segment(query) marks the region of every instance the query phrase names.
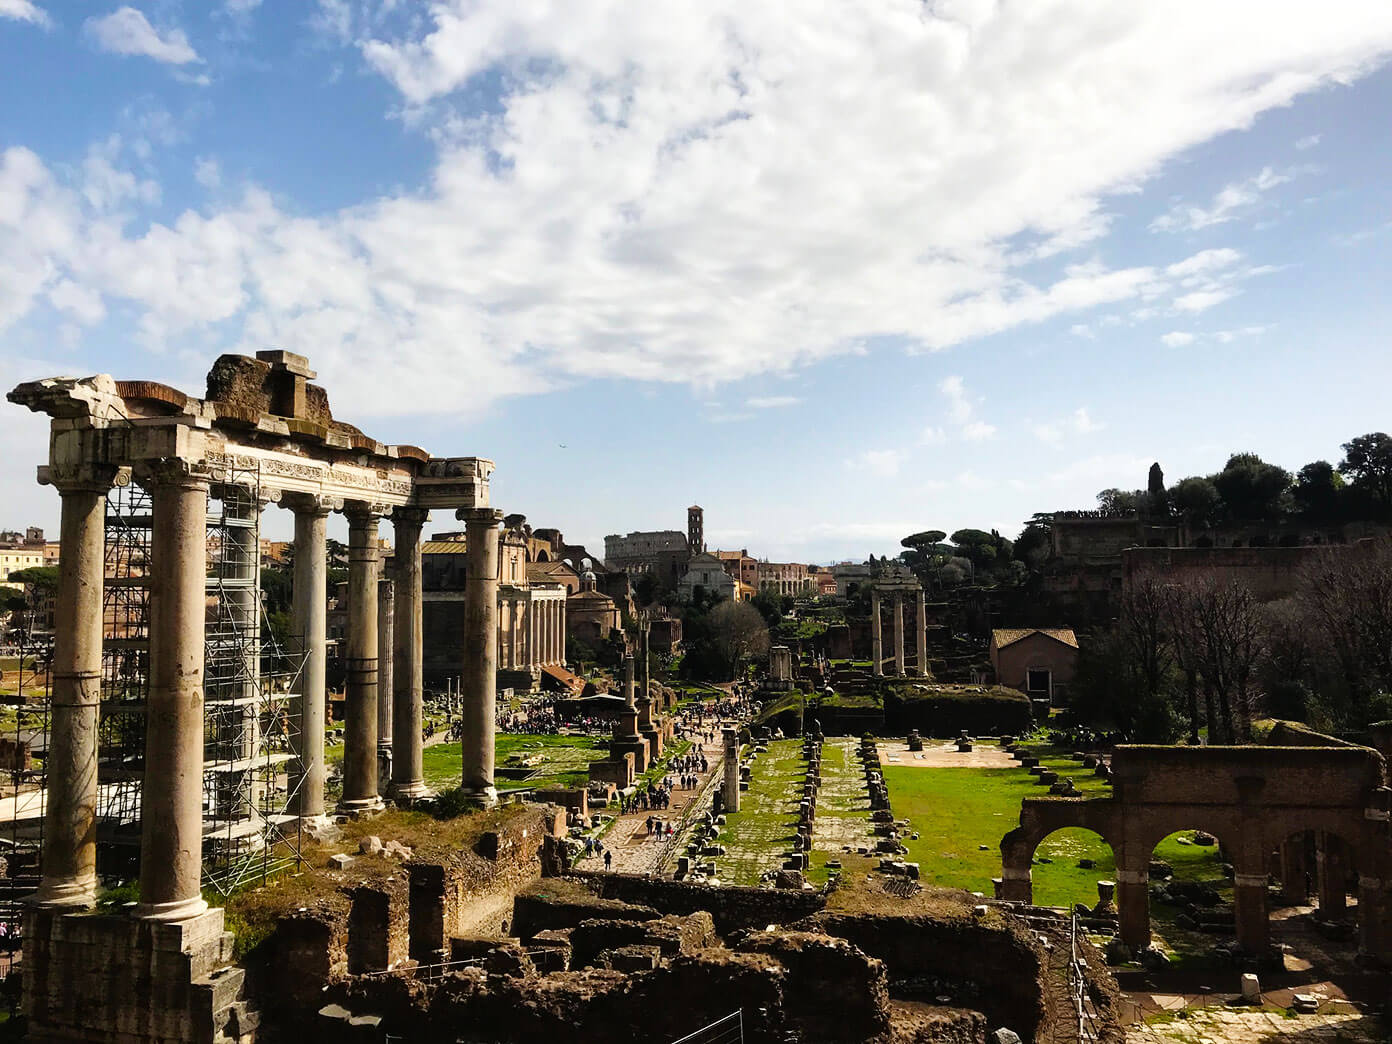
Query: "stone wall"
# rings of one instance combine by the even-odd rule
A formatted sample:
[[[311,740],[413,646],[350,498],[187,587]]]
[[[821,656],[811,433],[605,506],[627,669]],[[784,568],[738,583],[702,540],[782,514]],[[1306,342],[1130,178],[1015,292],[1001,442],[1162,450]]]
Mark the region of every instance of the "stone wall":
[[[1168,582],[1210,578],[1223,582],[1236,580],[1244,583],[1258,600],[1270,601],[1289,596],[1297,589],[1301,568],[1315,556],[1323,552],[1324,547],[1307,545],[1298,547],[1130,548],[1122,552],[1123,590],[1142,575],[1159,575]]]
[[[689,914],[703,910],[712,916],[717,931],[722,935],[753,928],[763,928],[770,924],[787,924],[808,916],[823,907],[825,900],[821,893],[739,887],[712,888],[707,885],[630,875],[574,871],[572,877],[587,884],[599,897],[649,907],[670,913]]]

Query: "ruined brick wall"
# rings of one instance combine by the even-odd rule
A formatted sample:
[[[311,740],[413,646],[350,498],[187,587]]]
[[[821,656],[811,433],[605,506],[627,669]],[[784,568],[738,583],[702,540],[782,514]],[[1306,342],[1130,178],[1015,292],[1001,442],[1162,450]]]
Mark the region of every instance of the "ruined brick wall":
[[[1044,1018],[1042,951],[1023,928],[998,917],[988,924],[961,916],[903,916],[892,914],[843,914],[826,911],[797,924],[798,929],[822,932],[848,940],[863,952],[884,962],[893,994],[904,997],[950,995],[953,1003],[984,1012],[992,1025],[1006,1025],[1029,1040]]]
[[[711,914],[718,932],[723,935],[751,928],[763,928],[770,924],[787,924],[808,916],[824,906],[825,901],[820,893],[740,887],[713,888],[691,883],[630,875],[574,871],[571,876],[585,883],[601,897],[655,908],[669,913],[686,914],[704,910]]]
[[[1187,579],[1213,578],[1221,582],[1240,581],[1261,601],[1276,600],[1293,594],[1298,585],[1300,572],[1304,565],[1324,549],[1319,546],[1294,547],[1196,548],[1163,548],[1133,547],[1122,552],[1123,590],[1142,575],[1158,575],[1168,582],[1181,582]]]

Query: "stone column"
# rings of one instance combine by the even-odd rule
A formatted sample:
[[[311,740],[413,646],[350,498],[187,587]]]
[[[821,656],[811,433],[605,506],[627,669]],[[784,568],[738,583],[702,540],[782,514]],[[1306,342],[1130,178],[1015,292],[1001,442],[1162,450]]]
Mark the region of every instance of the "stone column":
[[[650,634],[647,624],[642,624],[639,631],[639,679],[643,699],[650,701],[652,696],[651,687],[650,658]]]
[[[147,705],[145,767],[142,794],[140,893],[136,916],[155,921],[182,921],[196,916],[208,909],[201,896],[202,827],[204,738],[204,664],[207,551],[206,521],[210,474],[192,464],[173,458],[152,463],[141,479],[152,495],[151,581],[149,623],[150,678]]]
[[[1126,870],[1118,868],[1115,873],[1116,885],[1116,900],[1119,924],[1119,933],[1124,943],[1135,953],[1145,949],[1151,944],[1149,918],[1148,869]]]
[[[633,656],[624,656],[624,672],[623,693],[625,701],[625,707],[631,709],[635,708],[635,666]]]
[[[467,558],[466,572],[462,732],[462,787],[467,796],[487,806],[495,803],[494,773],[498,579],[499,567],[499,523],[503,513],[492,508],[460,509],[458,515],[466,524]]]
[[[738,812],[740,807],[740,775],[738,733],[735,729],[726,727],[722,731],[724,746],[723,807],[726,812]]]
[[[1234,876],[1234,906],[1237,942],[1246,953],[1256,955],[1265,954],[1269,948],[1269,934],[1267,900],[1267,875],[1263,873],[1239,873]]]
[[[881,601],[878,589],[872,589],[871,600],[871,612],[870,623],[872,647],[872,665],[873,675],[877,677],[883,676],[883,658],[881,612]]]
[[[905,674],[905,627],[902,592],[894,591],[894,675],[902,678]]]
[[[420,541],[422,528],[429,516],[427,509],[403,508],[394,511],[395,545],[394,667],[391,693],[393,732],[392,796],[398,800],[412,800],[428,796],[430,792],[423,780],[423,589]]]
[[[382,512],[379,506],[353,501],[345,509],[349,524],[348,614],[345,662],[346,673],[343,784],[339,810],[350,813],[378,807],[380,802],[377,790],[378,610],[378,579],[380,552],[377,543],[378,525]]]
[[[1320,916],[1326,919],[1338,919],[1344,917],[1347,907],[1346,894],[1347,870],[1343,854],[1343,841],[1337,836],[1321,831],[1317,838],[1316,858],[1318,873],[1318,900]]]
[[[1308,862],[1306,856],[1306,833],[1302,832],[1287,839],[1280,845],[1280,873],[1282,884],[1282,894],[1286,902],[1297,905],[1303,905],[1308,902],[1309,897],[1307,885]]]
[[[1388,922],[1392,914],[1392,891],[1383,879],[1360,874],[1358,915],[1359,935],[1359,954],[1385,963],[1392,959],[1392,925]]]
[[[382,564],[383,575],[378,584],[378,644],[377,651],[378,673],[377,722],[377,792],[383,796],[387,795],[392,776],[394,723],[393,718],[394,656],[395,641],[394,634],[395,582],[388,573],[392,565],[389,559]]]
[[[51,478],[61,497],[61,552],[56,604],[50,727],[47,761],[42,880],[30,902],[46,908],[92,907],[96,894],[96,818],[98,802],[98,731],[102,654],[105,496],[117,474],[115,468],[89,467],[83,473]]]
[[[327,559],[326,518],[336,504],[315,496],[286,494],[281,501],[294,512],[292,630],[302,638],[304,654],[297,695],[292,705],[293,723],[293,747],[298,760],[290,765],[292,806],[301,818],[317,819],[325,815],[324,785],[325,781],[324,746],[326,715]]]
[[[916,642],[917,662],[917,675],[923,679],[929,677],[927,649],[926,600],[924,591],[920,588],[917,594]]]

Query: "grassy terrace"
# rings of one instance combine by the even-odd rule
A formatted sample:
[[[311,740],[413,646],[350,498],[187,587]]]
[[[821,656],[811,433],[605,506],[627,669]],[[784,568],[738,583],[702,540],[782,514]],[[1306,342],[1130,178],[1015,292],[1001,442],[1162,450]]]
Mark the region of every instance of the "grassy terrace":
[[[767,752],[758,755],[754,762],[750,788],[742,794],[740,812],[728,814],[726,827],[721,831],[719,841],[726,846],[726,855],[716,860],[718,875],[722,882],[737,885],[758,885],[764,871],[780,869],[782,853],[790,850],[796,832],[798,800],[804,779],[805,765],[800,753],[801,741],[793,739],[771,741]]]

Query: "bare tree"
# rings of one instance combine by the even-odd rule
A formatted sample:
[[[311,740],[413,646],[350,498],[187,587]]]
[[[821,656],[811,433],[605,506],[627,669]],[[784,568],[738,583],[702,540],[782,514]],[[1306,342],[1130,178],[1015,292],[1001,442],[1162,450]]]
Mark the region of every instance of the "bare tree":
[[[1355,712],[1363,712],[1372,693],[1392,689],[1392,543],[1383,540],[1363,542],[1352,547],[1331,547],[1321,552],[1304,568],[1296,600],[1339,670]]]
[[[1160,691],[1167,673],[1175,661],[1169,635],[1166,587],[1154,574],[1146,573],[1134,577],[1123,593],[1119,608],[1116,632],[1145,689],[1146,696],[1153,697]]]
[[[1209,701],[1209,737],[1224,742],[1243,742],[1249,739],[1253,700],[1252,683],[1255,670],[1263,655],[1266,641],[1264,614],[1249,588],[1241,582],[1205,577],[1182,581],[1172,594],[1171,617],[1182,636],[1185,660],[1203,682]]]
[[[712,610],[709,618],[713,647],[728,669],[731,677],[737,676],[743,665],[755,656],[766,654],[770,645],[768,628],[760,612],[748,603],[723,601]]]

